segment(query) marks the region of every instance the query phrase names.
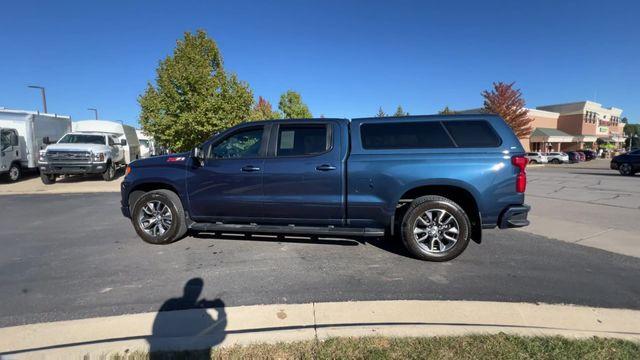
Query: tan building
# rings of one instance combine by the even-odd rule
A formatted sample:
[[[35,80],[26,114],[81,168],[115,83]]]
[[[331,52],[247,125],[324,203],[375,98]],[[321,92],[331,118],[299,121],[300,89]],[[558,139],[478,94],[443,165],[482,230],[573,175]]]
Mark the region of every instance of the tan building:
[[[561,143],[560,150],[564,151],[584,149],[594,149],[598,140],[614,144],[618,148],[623,147],[625,138],[623,132],[624,124],[619,120],[623,110],[614,107],[606,108],[598,103],[590,101],[577,102],[561,104],[538,106],[535,110],[540,110],[550,113],[558,113],[556,129],[574,136],[573,142]]]
[[[529,137],[519,138],[526,151],[550,152],[555,151],[568,151],[586,149],[596,149],[598,140],[614,144],[618,148],[624,147],[625,138],[623,133],[624,123],[619,121],[623,110],[616,108],[604,108],[601,104],[590,101],[541,106],[534,109],[527,109],[533,130]],[[482,113],[483,109],[477,108],[457,112],[467,114]]]

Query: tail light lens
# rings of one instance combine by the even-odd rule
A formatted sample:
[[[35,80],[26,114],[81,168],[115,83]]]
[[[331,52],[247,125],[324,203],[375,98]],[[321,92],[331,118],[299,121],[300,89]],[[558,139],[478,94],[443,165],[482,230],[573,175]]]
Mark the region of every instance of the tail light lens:
[[[512,164],[518,168],[519,172],[516,178],[516,191],[519,193],[524,193],[526,189],[526,171],[525,169],[528,162],[528,159],[523,156],[515,156],[511,158]]]

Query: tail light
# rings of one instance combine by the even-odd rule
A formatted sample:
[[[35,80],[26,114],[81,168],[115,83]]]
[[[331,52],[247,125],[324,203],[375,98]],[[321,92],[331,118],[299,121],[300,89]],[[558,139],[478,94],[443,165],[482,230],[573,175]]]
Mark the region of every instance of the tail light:
[[[519,172],[516,178],[516,191],[519,193],[524,193],[526,189],[526,173],[525,169],[528,162],[528,159],[523,156],[515,156],[511,158],[512,164],[518,168]]]

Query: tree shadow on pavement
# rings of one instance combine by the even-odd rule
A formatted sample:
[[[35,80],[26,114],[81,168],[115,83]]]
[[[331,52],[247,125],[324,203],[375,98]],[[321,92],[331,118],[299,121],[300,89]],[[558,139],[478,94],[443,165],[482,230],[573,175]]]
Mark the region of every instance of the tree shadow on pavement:
[[[188,358],[197,358],[210,359],[210,348],[221,343],[226,337],[227,316],[225,309],[225,304],[219,297],[213,300],[199,299],[205,282],[200,278],[192,278],[185,284],[182,297],[172,298],[164,302],[154,320],[152,334],[148,339],[149,347],[149,359],[154,360],[175,358],[176,352],[182,350],[191,350]],[[215,308],[218,318],[213,318],[207,309]]]

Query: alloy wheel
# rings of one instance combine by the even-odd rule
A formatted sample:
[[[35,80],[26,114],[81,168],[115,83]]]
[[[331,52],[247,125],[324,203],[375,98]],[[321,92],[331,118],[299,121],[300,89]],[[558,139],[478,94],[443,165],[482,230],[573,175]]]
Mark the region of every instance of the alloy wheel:
[[[170,207],[158,200],[153,200],[146,203],[142,208],[138,217],[138,222],[141,229],[147,234],[155,237],[164,235],[171,227],[173,219]]]
[[[625,175],[627,175],[631,173],[631,166],[629,164],[623,163],[625,164],[620,165],[620,172]]]
[[[413,230],[414,239],[421,249],[429,253],[443,253],[451,249],[457,243],[460,230],[458,222],[454,216],[444,209],[429,209],[415,219]]]
[[[19,178],[20,174],[20,170],[17,167],[13,166],[15,167],[11,167],[9,174],[12,181],[17,181]]]

